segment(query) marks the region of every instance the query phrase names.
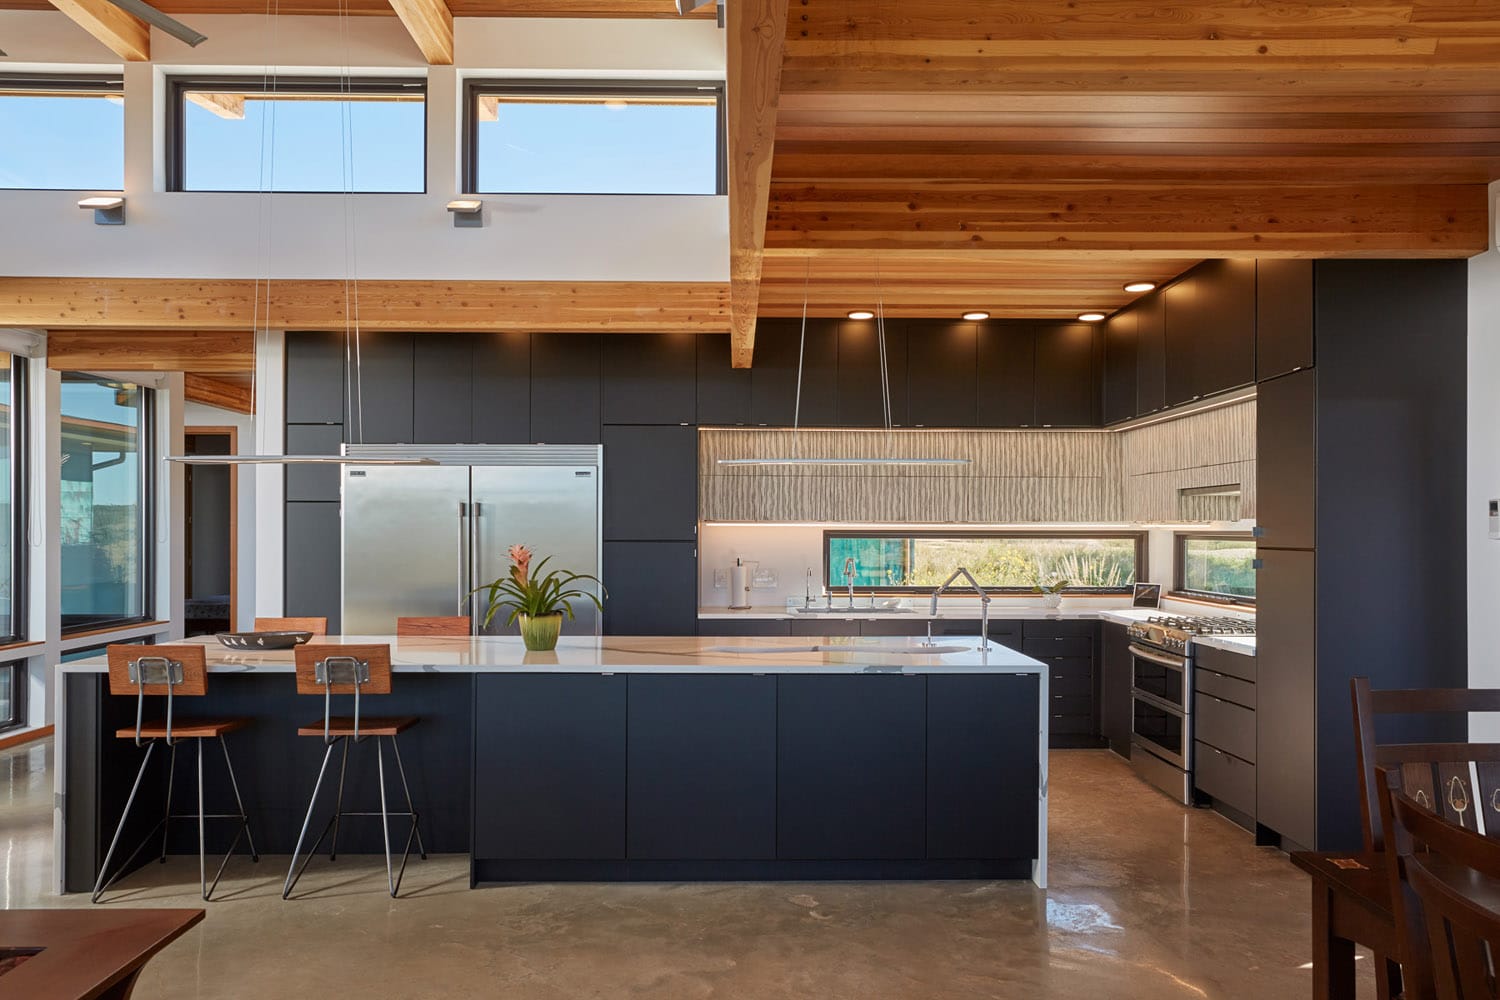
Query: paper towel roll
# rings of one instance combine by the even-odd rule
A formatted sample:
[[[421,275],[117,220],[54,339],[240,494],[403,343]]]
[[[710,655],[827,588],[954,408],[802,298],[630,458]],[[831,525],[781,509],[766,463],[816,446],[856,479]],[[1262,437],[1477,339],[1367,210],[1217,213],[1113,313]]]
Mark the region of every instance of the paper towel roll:
[[[734,609],[748,609],[751,605],[752,566],[747,565],[738,565],[730,567],[730,601],[729,608]]]

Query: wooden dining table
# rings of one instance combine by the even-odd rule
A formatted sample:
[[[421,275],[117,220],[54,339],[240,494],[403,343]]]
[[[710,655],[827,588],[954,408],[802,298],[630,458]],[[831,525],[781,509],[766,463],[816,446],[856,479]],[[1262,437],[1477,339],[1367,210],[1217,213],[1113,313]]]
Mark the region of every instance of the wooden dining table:
[[[1290,855],[1292,863],[1310,876],[1312,887],[1312,955],[1314,1000],[1355,1000],[1355,945],[1364,945],[1376,955],[1390,958],[1397,954],[1398,938],[1391,904],[1389,878],[1383,857],[1379,853],[1295,852]],[[1391,996],[1391,987],[1388,970],[1376,969],[1379,996]]]
[[[156,954],[204,918],[204,909],[26,909],[0,910],[0,997],[30,1000],[125,1000],[130,997],[143,966]]]

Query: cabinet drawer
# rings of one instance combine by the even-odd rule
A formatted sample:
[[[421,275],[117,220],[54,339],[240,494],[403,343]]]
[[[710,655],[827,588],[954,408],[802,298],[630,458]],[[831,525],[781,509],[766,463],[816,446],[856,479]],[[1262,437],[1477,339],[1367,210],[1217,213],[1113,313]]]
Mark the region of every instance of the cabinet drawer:
[[[1256,656],[1239,653],[1202,646],[1194,646],[1194,659],[1196,666],[1252,683],[1256,682]]]
[[[1199,666],[1195,672],[1196,689],[1199,693],[1212,696],[1251,709],[1256,707],[1256,689],[1255,684]]]
[[[1023,635],[1027,638],[1080,636],[1091,638],[1096,634],[1097,621],[1091,620],[1026,620],[1023,624]]]
[[[1036,657],[1049,665],[1051,673],[1055,675],[1062,674],[1073,677],[1092,677],[1094,664],[1091,658],[1071,657]]]
[[[1054,697],[1063,695],[1072,696],[1084,696],[1092,698],[1093,694],[1093,679],[1090,673],[1074,671],[1060,671],[1055,669],[1050,672],[1049,691]]]
[[[1091,714],[1072,714],[1052,713],[1049,720],[1049,734],[1054,736],[1090,735],[1093,731],[1093,722]]]
[[[1256,720],[1254,711],[1209,695],[1198,693],[1195,697],[1195,738],[1253,763],[1256,756]]]
[[[1033,637],[1028,635],[1024,640],[1022,651],[1031,656],[1040,657],[1072,656],[1077,657],[1091,657],[1093,652],[1093,638],[1078,636]]]
[[[1255,765],[1200,741],[1195,746],[1194,786],[1200,791],[1210,796],[1220,803],[1251,816],[1256,814],[1256,772]]]
[[[1093,699],[1091,694],[1073,694],[1059,693],[1054,690],[1050,694],[1051,703],[1050,712],[1055,715],[1076,715],[1091,716],[1093,711]]]

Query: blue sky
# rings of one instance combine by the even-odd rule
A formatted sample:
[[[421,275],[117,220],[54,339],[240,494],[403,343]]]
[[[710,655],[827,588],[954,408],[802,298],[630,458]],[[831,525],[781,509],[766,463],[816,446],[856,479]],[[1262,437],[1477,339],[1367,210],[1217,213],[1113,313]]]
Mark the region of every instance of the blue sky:
[[[716,109],[709,105],[665,105],[535,104],[504,102],[496,122],[478,122],[479,161],[478,188],[483,192],[592,193],[714,193],[716,185]],[[345,189],[344,103],[334,100],[248,101],[243,120],[224,119],[191,103],[185,109],[187,189],[261,191],[262,185],[283,191],[340,191]],[[123,105],[100,98],[0,96],[0,187],[96,190],[121,190],[123,183]],[[348,102],[354,191],[418,192],[425,185],[424,105],[418,102]]]

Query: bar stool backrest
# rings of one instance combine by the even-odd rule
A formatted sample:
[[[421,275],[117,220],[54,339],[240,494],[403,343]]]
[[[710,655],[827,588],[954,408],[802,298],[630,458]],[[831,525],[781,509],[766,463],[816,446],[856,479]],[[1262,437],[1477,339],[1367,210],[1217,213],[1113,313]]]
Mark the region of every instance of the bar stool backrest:
[[[298,694],[324,695],[325,704],[325,744],[333,741],[330,731],[332,716],[332,694],[353,694],[354,739],[357,743],[363,739],[359,731],[362,695],[383,695],[391,692],[390,646],[381,644],[307,644],[294,648]]]
[[[293,631],[310,632],[315,636],[327,636],[328,622],[327,617],[255,617],[254,622],[254,631]]]
[[[148,695],[166,697],[166,740],[169,745],[174,743],[173,730],[174,698],[178,696],[202,696],[206,694],[206,656],[204,647],[193,645],[162,645],[110,644],[107,649],[109,687],[112,695],[133,695],[137,698],[136,746],[142,745],[141,731],[144,717],[144,698]]]
[[[473,632],[473,623],[468,616],[443,616],[439,617],[397,617],[396,633],[397,637],[470,637]]]

